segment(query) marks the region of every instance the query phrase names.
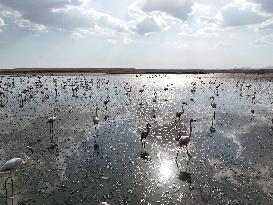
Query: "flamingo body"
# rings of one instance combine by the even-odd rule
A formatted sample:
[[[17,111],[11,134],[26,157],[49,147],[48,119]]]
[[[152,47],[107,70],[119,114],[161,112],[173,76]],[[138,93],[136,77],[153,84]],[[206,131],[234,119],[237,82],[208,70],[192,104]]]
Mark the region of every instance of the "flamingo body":
[[[99,123],[99,119],[98,116],[95,116],[93,119],[94,124],[98,124]]]
[[[180,147],[185,146],[187,146],[190,141],[190,137],[188,136],[182,136],[178,139],[176,139],[178,144]]]
[[[94,124],[98,124],[99,123],[98,110],[98,106],[96,109],[96,114],[93,118],[93,120]]]
[[[23,159],[19,158],[15,158],[11,159],[6,162],[5,163],[0,169],[0,172],[11,171],[15,170],[23,164],[26,163]]]
[[[54,123],[56,121],[57,117],[55,116],[52,116],[48,117],[47,121],[48,119],[48,123]]]

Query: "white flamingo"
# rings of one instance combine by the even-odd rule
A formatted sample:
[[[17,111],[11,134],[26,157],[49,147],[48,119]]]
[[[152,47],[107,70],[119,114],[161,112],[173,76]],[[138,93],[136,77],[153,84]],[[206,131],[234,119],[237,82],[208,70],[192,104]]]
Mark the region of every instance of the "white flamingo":
[[[54,114],[51,116],[47,118],[47,121],[50,125],[50,132],[54,133],[53,132],[53,125],[54,123],[57,119],[56,113],[58,110],[58,109],[56,106],[54,109]]]
[[[13,195],[13,188],[14,186],[13,179],[12,175],[13,171],[17,170],[20,166],[26,163],[27,163],[27,161],[28,157],[24,154],[26,159],[24,160],[21,158],[13,158],[5,162],[0,168],[0,173],[9,172],[9,175],[5,182],[4,186],[6,190],[6,197],[8,197],[7,194],[7,185],[8,179],[11,179],[12,185],[12,197]]]
[[[96,109],[96,114],[93,118],[94,125],[95,123],[97,125],[99,123],[98,110],[98,106]]]
[[[5,94],[5,90],[4,92],[1,88],[0,90],[0,98],[1,96],[0,102],[0,106],[3,107],[3,103],[2,100],[3,102],[3,97]]]

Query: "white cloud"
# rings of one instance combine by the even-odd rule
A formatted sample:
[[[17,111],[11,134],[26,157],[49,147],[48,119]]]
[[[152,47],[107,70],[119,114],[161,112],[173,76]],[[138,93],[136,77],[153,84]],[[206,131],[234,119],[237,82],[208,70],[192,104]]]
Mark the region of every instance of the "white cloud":
[[[272,46],[273,44],[273,34],[269,34],[271,35],[262,36],[264,37],[258,39],[254,41],[254,45],[259,46],[268,45]]]
[[[47,29],[44,25],[32,23],[31,21],[22,19],[16,19],[15,23],[18,27],[23,28],[28,28],[29,30],[38,31],[45,31]]]
[[[215,17],[202,16],[199,18],[200,22],[208,24],[215,24],[219,22],[219,21],[220,20]]]
[[[229,6],[225,8],[221,11],[222,23],[222,25],[225,27],[232,27],[250,25],[257,24],[262,22],[266,20],[268,18],[264,16],[263,16],[255,11],[250,9],[251,8],[240,8],[236,6]]]
[[[179,23],[183,20],[184,22],[188,17],[188,16],[192,11],[192,5],[191,1],[178,0],[178,1],[171,0],[165,1],[167,0],[136,0],[133,4],[129,5],[128,10],[128,14],[133,20],[129,22],[129,24],[134,32],[141,34],[147,35],[152,33],[166,31],[174,24]]]
[[[114,30],[118,32],[130,32],[126,22],[104,13],[96,11],[95,9],[91,7],[87,4],[86,0],[60,0],[56,1],[50,0],[34,0],[36,1],[28,0],[20,1],[0,0],[0,4],[5,7],[5,9],[11,13],[17,13],[17,18],[20,18],[16,22],[18,26],[34,30],[43,30],[46,28],[52,28],[63,29],[72,31],[78,29],[88,29],[93,28],[97,25],[108,28]]]
[[[273,18],[270,19],[260,24],[258,28],[261,29],[266,29],[273,30]]]
[[[0,20],[0,32],[2,32],[1,26],[2,28],[5,24],[3,19],[1,17]]]
[[[91,19],[97,24],[103,27],[111,28],[112,29],[119,32],[130,32],[130,28],[127,23],[127,22],[113,17],[111,15],[99,12],[94,9],[90,9],[86,10],[87,9],[81,9],[81,13],[87,15]]]
[[[273,13],[273,4],[272,0],[249,0],[249,2],[255,3],[260,6],[261,9],[269,13]]]
[[[156,32],[160,32],[167,28],[167,24],[165,20],[164,22],[164,19],[158,18],[154,16],[145,16],[144,18],[140,19],[138,23],[136,25],[134,30],[138,33],[141,34],[147,34]]]
[[[156,12],[156,11],[163,12],[173,17],[183,21],[187,20],[188,16],[192,13],[193,9],[192,10],[193,4],[194,3],[190,0],[139,0],[138,3],[139,8],[143,11],[147,13]]]

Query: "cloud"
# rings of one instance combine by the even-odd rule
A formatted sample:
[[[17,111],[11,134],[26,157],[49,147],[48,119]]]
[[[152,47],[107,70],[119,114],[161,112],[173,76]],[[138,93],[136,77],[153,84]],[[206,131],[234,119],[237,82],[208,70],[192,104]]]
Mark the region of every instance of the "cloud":
[[[216,17],[212,17],[202,16],[199,18],[200,22],[208,24],[215,24],[219,21],[218,20]]]
[[[0,32],[2,32],[1,26],[2,28],[5,24],[4,20],[1,18],[0,19]]]
[[[135,25],[134,31],[135,31],[140,34],[147,34],[156,32],[160,32],[167,28],[167,24],[163,19],[159,19],[155,17],[151,16],[147,16],[143,18]]]
[[[22,19],[16,19],[15,22],[16,25],[21,28],[26,28],[30,30],[37,31],[45,31],[47,29],[44,25],[32,23],[31,21]]]
[[[258,39],[254,41],[254,45],[259,46],[268,45],[272,46],[273,44],[273,34],[268,34],[270,35],[263,36],[263,37]]]
[[[269,13],[273,13],[273,4],[272,0],[250,0],[248,1],[256,4],[260,6],[262,10],[263,10]]]
[[[249,25],[257,24],[262,22],[266,20],[267,18],[256,12],[248,8],[241,8],[234,6],[231,6],[224,8],[221,13],[223,27],[233,27]]]
[[[173,17],[183,21],[187,20],[188,16],[190,15],[193,10],[192,8],[193,6],[193,2],[190,0],[140,0],[139,3],[139,8],[143,11],[148,13],[150,12],[154,12],[158,11],[163,12]]]
[[[0,0],[0,4],[14,13],[15,11],[17,14],[17,24],[19,27],[23,27],[36,30],[43,30],[46,28],[53,28],[69,30],[73,30],[83,28],[92,28],[97,25],[98,25],[112,29],[118,32],[128,32],[128,28],[125,22],[107,14],[99,12],[94,9],[87,4],[85,0],[56,0],[58,1],[50,0],[28,0],[20,1]]]
[[[170,28],[170,26],[174,24],[179,23],[186,21],[188,17],[192,11],[192,7],[193,5],[192,1],[176,0],[136,0],[133,4],[129,5],[128,10],[129,16],[133,19],[128,23],[131,25],[132,31],[142,35],[147,35],[153,33],[159,32],[166,31]]]
[[[87,24],[88,20],[83,18],[76,13],[64,13],[62,14],[58,12],[54,12],[54,9],[59,9],[64,8],[68,6],[73,6],[80,5],[80,0],[61,0],[57,1],[49,0],[43,1],[45,0],[34,0],[36,1],[29,0],[19,1],[1,0],[0,3],[4,6],[16,11],[20,14],[23,19],[30,21],[36,24],[40,24],[46,26],[51,26],[68,29],[76,25],[80,25]]]
[[[268,30],[266,29],[271,30],[273,29],[273,18],[270,19],[260,24],[258,28],[261,29]]]

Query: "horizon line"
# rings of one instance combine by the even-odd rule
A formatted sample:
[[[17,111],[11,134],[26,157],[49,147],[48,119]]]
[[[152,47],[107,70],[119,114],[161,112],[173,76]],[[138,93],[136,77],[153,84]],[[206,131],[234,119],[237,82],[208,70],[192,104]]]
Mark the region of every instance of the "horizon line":
[[[107,67],[93,67],[95,68],[80,67],[78,68],[74,67],[68,68],[70,67],[42,67],[38,68],[32,67],[27,68],[21,67],[23,68],[12,68],[0,69],[0,75],[11,74],[26,74],[31,73],[29,74],[52,73],[93,73],[116,74],[199,74],[222,73],[253,73],[253,74],[257,73],[261,74],[266,73],[273,73],[273,66],[268,66],[266,67],[258,68],[246,67],[222,68],[224,69],[219,68],[209,69],[163,69],[151,68],[147,69],[141,68],[132,68],[120,67],[122,68],[114,67],[113,68]]]

